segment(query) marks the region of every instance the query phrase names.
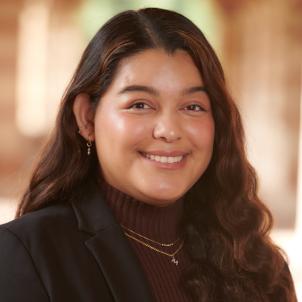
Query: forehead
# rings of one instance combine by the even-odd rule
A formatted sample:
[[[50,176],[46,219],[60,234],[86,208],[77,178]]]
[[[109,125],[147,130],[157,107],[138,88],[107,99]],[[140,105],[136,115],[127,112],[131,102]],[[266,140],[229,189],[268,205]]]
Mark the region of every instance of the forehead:
[[[191,57],[185,50],[177,50],[171,54],[162,49],[148,49],[129,57],[122,59],[119,64],[112,84],[113,87],[119,87],[132,84],[141,84],[153,86],[159,88],[168,89],[170,88],[174,90],[178,88],[183,88],[187,86],[198,85],[202,85],[203,83],[202,77]]]

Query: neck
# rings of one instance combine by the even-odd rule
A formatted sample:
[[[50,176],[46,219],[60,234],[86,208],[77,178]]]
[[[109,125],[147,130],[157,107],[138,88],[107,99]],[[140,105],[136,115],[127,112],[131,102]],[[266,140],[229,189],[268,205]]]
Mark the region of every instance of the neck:
[[[105,182],[101,182],[102,191],[106,202],[113,212],[114,215],[118,222],[123,226],[145,236],[160,242],[172,242],[176,240],[180,237],[180,225],[183,208],[183,200],[179,199],[172,204],[162,207],[152,205],[144,203],[122,192]]]

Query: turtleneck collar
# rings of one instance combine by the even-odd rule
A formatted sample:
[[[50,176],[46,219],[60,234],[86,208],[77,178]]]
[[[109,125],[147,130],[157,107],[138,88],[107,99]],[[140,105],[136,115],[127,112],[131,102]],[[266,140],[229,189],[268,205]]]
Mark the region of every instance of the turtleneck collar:
[[[164,243],[173,242],[179,238],[181,233],[180,230],[180,225],[183,209],[183,199],[178,200],[172,204],[164,207],[160,207],[152,205],[139,201],[128,195],[118,190],[104,181],[101,182],[101,187],[104,198],[119,223],[123,226],[149,238]]]

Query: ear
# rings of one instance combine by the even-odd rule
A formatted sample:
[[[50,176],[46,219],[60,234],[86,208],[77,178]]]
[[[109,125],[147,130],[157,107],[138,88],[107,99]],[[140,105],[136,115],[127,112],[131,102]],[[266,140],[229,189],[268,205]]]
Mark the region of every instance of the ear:
[[[88,140],[93,141],[95,137],[94,132],[94,112],[92,104],[89,95],[84,93],[79,93],[75,98],[73,106],[73,111],[79,130],[80,135],[86,140]]]

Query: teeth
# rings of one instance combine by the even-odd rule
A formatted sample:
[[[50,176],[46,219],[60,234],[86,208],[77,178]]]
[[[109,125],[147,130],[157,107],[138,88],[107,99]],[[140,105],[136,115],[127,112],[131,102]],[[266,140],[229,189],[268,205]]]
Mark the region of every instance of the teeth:
[[[173,163],[180,162],[183,158],[183,156],[171,157],[162,156],[147,154],[144,155],[149,159],[159,162],[164,163]]]

